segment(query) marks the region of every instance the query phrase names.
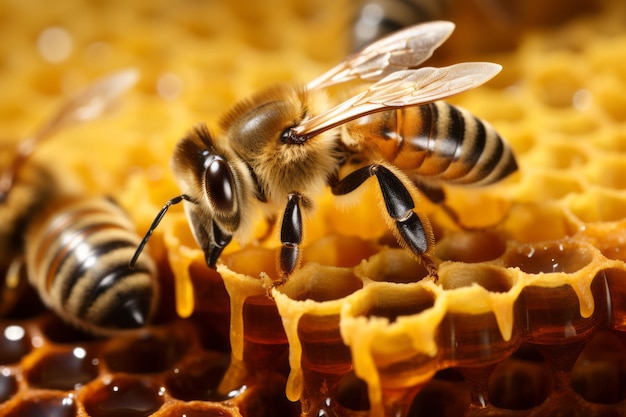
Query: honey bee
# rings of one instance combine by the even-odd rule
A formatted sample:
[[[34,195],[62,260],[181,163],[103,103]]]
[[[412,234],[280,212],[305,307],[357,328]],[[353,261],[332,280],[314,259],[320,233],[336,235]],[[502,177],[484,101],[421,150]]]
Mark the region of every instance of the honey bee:
[[[449,7],[450,0],[364,0],[358,8],[356,17],[353,26],[353,45],[357,49],[383,36],[407,26],[443,17]]]
[[[0,259],[0,266],[7,270],[5,286],[16,287],[24,272],[44,303],[65,321],[93,334],[106,334],[114,331],[139,327],[145,324],[154,313],[158,291],[153,260],[149,257],[143,258],[134,270],[128,269],[128,262],[141,239],[133,230],[133,225],[121,208],[110,199],[77,196],[68,190],[43,167],[31,162],[30,158],[40,143],[65,128],[100,117],[111,109],[118,97],[136,82],[138,75],[135,70],[126,70],[111,75],[93,83],[80,93],[67,101],[47,123],[32,136],[19,142],[14,157],[0,173],[0,215],[4,221],[0,231],[0,242],[5,248]]]
[[[428,219],[417,211],[416,200],[421,183],[435,189],[445,184],[484,185],[503,179],[517,169],[515,158],[509,146],[491,126],[465,110],[439,100],[478,86],[495,76],[501,69],[500,65],[485,62],[462,63],[442,68],[416,67],[432,55],[455,29],[451,22],[435,21],[410,27],[390,35],[360,50],[304,87],[285,85],[272,87],[234,106],[221,121],[222,132],[214,137],[204,125],[197,126],[178,143],[172,159],[173,170],[183,194],[168,201],[156,218],[134,257],[135,261],[152,232],[171,205],[183,202],[195,239],[205,254],[207,264],[214,268],[220,255],[232,238],[246,239],[258,204],[268,213],[283,213],[280,225],[280,246],[277,262],[279,278],[273,285],[282,284],[300,265],[303,234],[303,214],[313,209],[314,198],[328,185],[336,196],[350,194],[373,176],[381,190],[383,213],[399,244],[423,260],[428,272],[436,277],[437,265],[433,255],[434,237]],[[324,91],[333,86],[346,85],[351,81],[374,82],[369,87],[336,106],[328,105]]]

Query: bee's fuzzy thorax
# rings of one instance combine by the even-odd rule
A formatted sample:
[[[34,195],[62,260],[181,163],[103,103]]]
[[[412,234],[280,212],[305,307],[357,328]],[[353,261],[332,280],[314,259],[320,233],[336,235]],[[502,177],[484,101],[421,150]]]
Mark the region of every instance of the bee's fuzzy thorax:
[[[295,126],[329,106],[325,92],[309,92],[303,87],[298,85],[280,84],[269,88],[237,104],[221,119],[221,126],[234,153],[247,162],[255,174],[259,185],[270,205],[280,207],[286,200],[289,193],[294,192],[313,195],[318,194],[327,183],[328,178],[337,167],[336,137],[333,133],[325,132],[301,144],[286,144],[281,138],[284,131]]]
[[[266,188],[267,198],[280,204],[286,200],[288,194],[292,192],[298,192],[303,194],[318,195],[327,184],[328,179],[334,172],[337,166],[338,154],[335,149],[336,138],[330,133],[324,133],[300,145],[288,144],[275,145],[266,152],[267,158],[260,162],[255,168],[262,186]]]

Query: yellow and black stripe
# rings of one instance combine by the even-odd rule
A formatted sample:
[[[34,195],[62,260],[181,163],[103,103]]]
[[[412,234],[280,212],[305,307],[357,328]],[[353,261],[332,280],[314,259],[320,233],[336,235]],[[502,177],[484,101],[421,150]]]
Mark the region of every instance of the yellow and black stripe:
[[[419,106],[402,108],[368,116],[361,121],[354,121],[348,128],[348,134],[359,141],[364,141],[384,159],[402,170],[410,176],[427,182],[466,185],[486,185],[499,181],[517,170],[517,164],[511,148],[492,126],[461,107],[453,106],[441,100]]]
[[[38,291],[44,302],[64,319],[94,333],[105,333],[112,330],[130,329],[145,325],[154,313],[158,295],[158,285],[155,275],[155,265],[149,256],[141,257],[133,270],[127,266],[140,240],[133,230],[133,225],[120,207],[109,199],[93,199],[62,201],[42,213],[29,227],[26,237],[26,250],[27,268],[30,282]]]
[[[417,168],[416,173],[423,176],[432,176],[437,180],[457,184],[486,185],[499,181],[517,170],[517,164],[511,148],[491,125],[464,109],[441,101],[417,107],[421,123],[404,123],[403,127],[407,130],[405,144],[427,153],[423,165]],[[420,126],[419,131],[410,132],[411,127]],[[412,114],[413,109],[406,109],[406,113]]]

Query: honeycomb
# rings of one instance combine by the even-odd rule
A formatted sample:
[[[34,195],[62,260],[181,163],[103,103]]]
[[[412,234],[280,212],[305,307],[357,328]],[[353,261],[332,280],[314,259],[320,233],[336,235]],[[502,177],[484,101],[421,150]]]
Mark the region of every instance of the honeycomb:
[[[420,208],[432,222],[436,237],[435,253],[441,260],[438,283],[404,250],[398,248],[374,204],[358,204],[348,210],[337,209],[329,192],[317,200],[318,210],[306,220],[303,267],[268,297],[266,274],[274,275],[278,240],[261,220],[253,232],[262,243],[232,244],[226,250],[216,271],[207,269],[181,208],[171,208],[148,247],[159,266],[162,301],[153,326],[109,338],[97,338],[68,326],[41,305],[32,289],[4,281],[0,300],[0,416],[621,416],[626,414],[626,5],[620,0],[589,1],[574,8],[571,2],[447,2],[447,15],[439,17],[457,21],[457,31],[434,58],[436,63],[486,60],[501,63],[505,70],[488,85],[450,99],[490,122],[513,146],[521,169],[513,177],[488,188],[445,188],[446,200],[442,205],[426,202]],[[276,81],[308,81],[347,55],[356,3],[348,1],[273,0],[259,3],[186,1],[174,3],[139,0],[123,6],[115,2],[73,0],[46,4],[40,0],[0,2],[0,167],[8,164],[16,143],[42,125],[62,99],[97,77],[126,67],[138,67],[143,77],[136,88],[123,99],[115,115],[67,129],[41,145],[18,180],[25,185],[44,179],[43,194],[26,195],[31,209],[61,189],[84,195],[112,195],[129,213],[140,233],[145,232],[163,203],[179,193],[167,165],[176,141],[199,120],[215,127],[221,114],[238,99]],[[0,209],[0,274],[9,277],[11,261],[21,254],[9,237],[24,226],[15,224],[16,213]],[[374,186],[364,190],[360,201],[377,201]]]

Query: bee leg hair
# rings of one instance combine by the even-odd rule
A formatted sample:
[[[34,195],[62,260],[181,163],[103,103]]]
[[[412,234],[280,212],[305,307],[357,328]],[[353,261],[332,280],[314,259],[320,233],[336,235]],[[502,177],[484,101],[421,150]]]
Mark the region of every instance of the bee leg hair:
[[[388,214],[394,222],[399,238],[406,247],[419,257],[429,249],[429,242],[422,223],[418,216],[413,210],[415,206],[413,199],[403,182],[388,168],[380,164],[373,164],[359,168],[332,186],[332,192],[336,195],[341,195],[349,193],[357,188],[372,176],[377,177],[386,209]]]

